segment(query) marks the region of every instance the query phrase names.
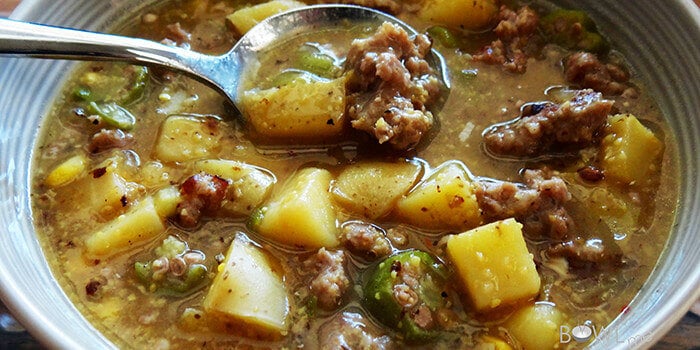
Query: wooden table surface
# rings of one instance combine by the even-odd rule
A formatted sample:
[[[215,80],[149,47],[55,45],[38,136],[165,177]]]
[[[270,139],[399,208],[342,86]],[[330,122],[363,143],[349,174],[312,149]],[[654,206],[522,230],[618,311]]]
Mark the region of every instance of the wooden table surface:
[[[700,301],[695,306],[697,314],[689,311],[680,321],[661,341],[654,345],[653,349],[674,350],[684,350],[691,349],[700,350],[700,315]],[[12,318],[4,305],[0,302],[0,349],[41,349],[42,347],[18,324]],[[0,0],[0,16],[6,16],[22,0]],[[700,0],[693,0],[699,7],[700,5]]]

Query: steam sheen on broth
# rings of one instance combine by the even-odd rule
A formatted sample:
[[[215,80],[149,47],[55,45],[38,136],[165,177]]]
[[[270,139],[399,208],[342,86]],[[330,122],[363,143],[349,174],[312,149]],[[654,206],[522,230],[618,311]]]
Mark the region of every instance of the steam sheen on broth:
[[[654,267],[673,225],[679,177],[675,142],[659,110],[626,62],[585,14],[544,3],[432,0],[403,2],[389,1],[360,2],[396,15],[427,36],[409,37],[393,26],[347,25],[293,38],[266,51],[244,85],[240,113],[213,90],[185,76],[157,69],[102,62],[78,65],[46,120],[36,152],[32,194],[36,229],[57,278],[78,309],[117,346],[135,348],[450,348],[538,349],[585,346],[587,342],[560,343],[560,327],[605,326],[625,310]],[[286,0],[251,5],[236,0],[208,1],[164,1],[122,23],[115,31],[211,54],[223,54],[256,19],[303,4]],[[452,86],[448,93],[422,61],[430,44],[445,58]]]

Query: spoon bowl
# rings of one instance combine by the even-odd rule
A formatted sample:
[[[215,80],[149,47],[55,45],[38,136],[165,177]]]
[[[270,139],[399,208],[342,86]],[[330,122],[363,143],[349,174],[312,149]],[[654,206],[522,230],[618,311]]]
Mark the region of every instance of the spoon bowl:
[[[259,23],[240,38],[230,51],[220,56],[207,55],[177,47],[162,44],[147,40],[16,21],[0,18],[0,55],[17,55],[38,58],[54,58],[80,60],[102,60],[121,61],[139,65],[158,66],[184,73],[214,88],[238,107],[240,83],[250,64],[257,62],[257,54],[281,40],[323,28],[338,26],[338,23],[377,23],[389,22],[399,25],[411,35],[417,35],[417,31],[397,18],[379,11],[359,6],[349,5],[314,5],[291,10],[275,15]],[[428,61],[438,74],[445,87],[450,87],[444,60],[436,51],[432,50]]]

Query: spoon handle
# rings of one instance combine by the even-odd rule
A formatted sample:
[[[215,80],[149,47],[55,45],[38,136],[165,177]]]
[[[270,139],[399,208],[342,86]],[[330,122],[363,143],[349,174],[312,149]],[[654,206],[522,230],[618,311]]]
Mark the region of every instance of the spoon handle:
[[[17,21],[6,19],[0,19],[0,55],[8,55],[41,58],[49,58],[87,60],[105,60],[122,61],[142,65],[155,65],[177,70],[187,73],[195,74],[197,64],[202,60],[206,60],[208,56],[176,47],[172,47],[147,40],[66,28]]]

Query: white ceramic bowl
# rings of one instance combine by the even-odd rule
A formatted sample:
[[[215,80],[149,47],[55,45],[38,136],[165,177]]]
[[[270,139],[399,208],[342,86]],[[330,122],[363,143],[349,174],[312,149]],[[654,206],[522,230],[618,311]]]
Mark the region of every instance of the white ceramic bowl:
[[[662,337],[684,314],[700,294],[700,167],[700,63],[700,9],[690,0],[560,0],[565,7],[579,7],[589,12],[618,49],[628,58],[638,78],[646,84],[656,98],[678,141],[682,178],[677,220],[667,248],[651,277],[631,304],[628,312],[621,316],[606,330],[607,336],[598,338],[590,347],[594,349],[629,348],[647,348]],[[115,347],[87,322],[71,303],[53,277],[33,231],[29,193],[30,177],[29,170],[35,140],[39,134],[42,121],[73,63],[30,59],[1,58],[0,63],[0,297],[35,337],[48,347],[76,349],[98,349]],[[106,0],[25,0],[11,17],[17,19],[100,31],[115,17],[138,6],[144,6],[144,1]]]

